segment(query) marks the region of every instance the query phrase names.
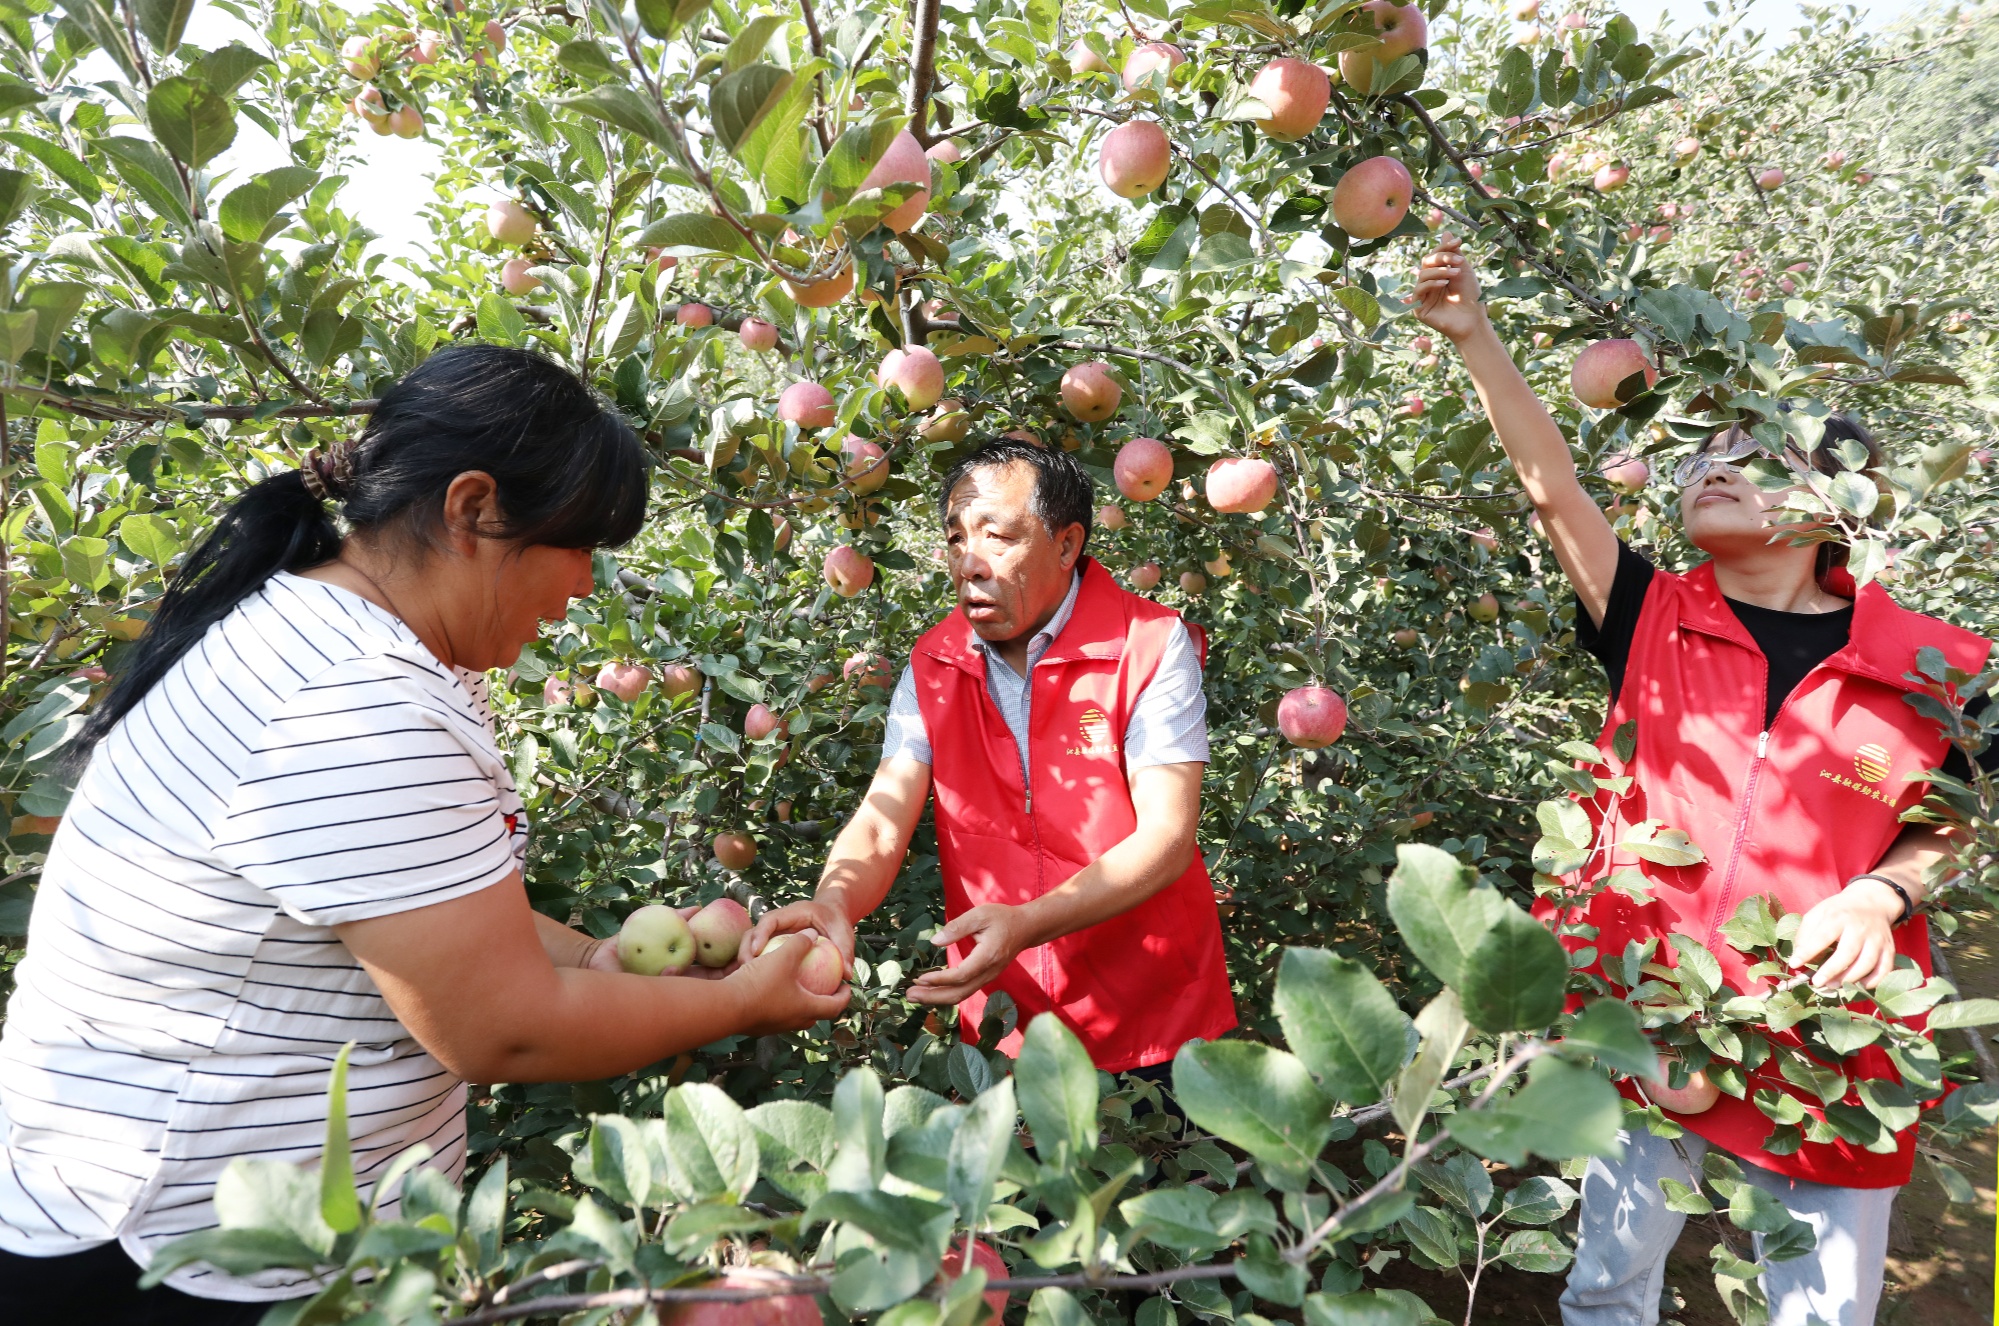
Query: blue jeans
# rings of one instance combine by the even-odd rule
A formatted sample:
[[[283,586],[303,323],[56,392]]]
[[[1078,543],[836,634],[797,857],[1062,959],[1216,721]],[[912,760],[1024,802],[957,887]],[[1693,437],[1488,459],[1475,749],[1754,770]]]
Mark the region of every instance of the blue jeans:
[[[1709,1143],[1689,1132],[1676,1143],[1642,1131],[1621,1133],[1626,1155],[1622,1161],[1591,1160],[1583,1181],[1577,1253],[1560,1304],[1564,1326],[1657,1326],[1667,1256],[1688,1217],[1668,1209],[1658,1181],[1666,1177],[1694,1187]],[[1800,1258],[1771,1263],[1761,1278],[1770,1306],[1770,1326],[1810,1326],[1815,1318],[1828,1326],[1872,1326],[1882,1289],[1890,1213],[1897,1188],[1867,1189],[1837,1187],[1788,1178],[1743,1162],[1744,1179],[1779,1199],[1794,1217],[1812,1225],[1817,1247]]]

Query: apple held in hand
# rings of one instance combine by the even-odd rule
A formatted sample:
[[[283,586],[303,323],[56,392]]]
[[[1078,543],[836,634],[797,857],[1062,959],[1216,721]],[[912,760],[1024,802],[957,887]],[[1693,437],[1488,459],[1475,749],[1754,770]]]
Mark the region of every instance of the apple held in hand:
[[[803,428],[822,428],[831,426],[835,422],[836,414],[834,398],[831,392],[819,383],[808,381],[801,381],[789,385],[780,395],[777,410],[778,419]]]
[[[822,573],[826,581],[842,598],[853,598],[865,591],[873,581],[875,574],[875,563],[850,545],[840,545],[827,554],[822,564]]]
[[[1257,513],[1269,505],[1278,492],[1278,476],[1273,464],[1260,459],[1236,457],[1217,460],[1210,466],[1206,478],[1206,495],[1210,505],[1219,513]]]
[[[1657,382],[1658,372],[1637,342],[1628,338],[1615,338],[1597,342],[1585,348],[1573,362],[1571,374],[1572,389],[1580,402],[1593,408],[1610,409],[1624,405],[1630,397],[1620,395],[1619,390],[1623,383],[1641,373],[1648,388]]]
[[[1060,381],[1060,391],[1065,408],[1080,421],[1094,423],[1109,419],[1118,409],[1121,399],[1121,387],[1107,364],[1097,361],[1070,366]]]
[[[729,965],[738,955],[741,938],[752,927],[749,912],[732,898],[723,897],[709,904],[687,920],[686,927],[694,940],[696,961],[705,968],[720,968]]]
[[[1158,496],[1171,482],[1173,470],[1173,457],[1168,447],[1157,438],[1139,437],[1127,442],[1119,451],[1114,461],[1113,472],[1115,484],[1126,498],[1136,501],[1148,501]]]
[[[687,923],[673,907],[654,904],[641,907],[627,917],[617,937],[617,954],[625,972],[648,976],[685,970],[695,961],[696,943]]]
[[[1156,121],[1130,120],[1118,126],[1105,136],[1100,147],[1099,168],[1101,181],[1117,196],[1129,199],[1151,194],[1165,181],[1170,166],[1171,150],[1166,133]]]
[[[822,936],[807,937],[801,934],[781,934],[772,939],[761,956],[767,956],[788,942],[811,943],[811,949],[799,966],[799,981],[804,988],[813,994],[829,995],[838,991],[845,982],[845,967],[838,948],[828,939]]]
[[[1383,155],[1364,160],[1346,171],[1335,186],[1331,205],[1334,221],[1353,238],[1371,240],[1388,234],[1400,225],[1409,208],[1414,188],[1413,178],[1405,165],[1395,158]]]
[[[1344,732],[1348,715],[1345,700],[1329,688],[1311,686],[1292,689],[1285,695],[1278,706],[1277,721],[1280,732],[1291,744],[1307,749],[1318,749],[1334,744]]]

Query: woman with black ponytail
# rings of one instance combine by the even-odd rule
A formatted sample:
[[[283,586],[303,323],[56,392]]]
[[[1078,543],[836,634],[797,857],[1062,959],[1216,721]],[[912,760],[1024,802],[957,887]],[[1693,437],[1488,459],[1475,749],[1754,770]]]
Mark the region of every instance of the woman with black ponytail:
[[[628,542],[642,526],[649,477],[633,430],[571,373],[536,354],[484,345],[441,350],[386,393],[359,438],[252,486],[224,515],[175,577],[127,665],[81,735],[88,759],[45,866],[0,1045],[0,1304],[11,1321],[246,1323],[314,1284],[287,1271],[234,1275],[197,1263],[142,1293],[136,1279],[161,1244],[216,1224],[214,1184],[235,1156],[309,1161],[322,1148],[330,1064],[351,1041],[348,1105],[356,1171],[365,1189],[394,1156],[419,1143],[454,1178],[465,1160],[464,1082],[592,1080],[622,1073],[727,1035],[798,1029],[845,1007],[798,984],[799,944],[710,982],[624,975],[612,949],[531,910],[521,880],[528,826],[487,712],[484,673],[502,667],[593,584],[592,549]]]

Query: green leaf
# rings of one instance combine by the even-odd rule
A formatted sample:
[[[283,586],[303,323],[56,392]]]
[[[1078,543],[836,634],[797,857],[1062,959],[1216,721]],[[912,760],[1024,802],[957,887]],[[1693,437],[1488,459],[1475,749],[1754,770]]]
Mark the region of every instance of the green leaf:
[[[708,9],[710,0],[639,0],[635,7],[641,22],[648,35],[661,39],[671,37],[681,27]]]
[[[1189,1256],[1214,1251],[1230,1242],[1216,1228],[1212,1217],[1217,1195],[1208,1189],[1192,1187],[1155,1189],[1125,1200],[1118,1208],[1134,1234]]]
[[[770,113],[779,106],[792,86],[794,77],[791,72],[772,64],[756,63],[727,74],[716,82],[710,92],[710,115],[717,135],[727,150],[734,153]]]
[[[1999,999],[1975,998],[1964,1000],[1956,1000],[1939,1005],[1928,1015],[1927,1024],[1931,1030],[1977,1027],[1999,1022]]]
[[[1676,961],[1676,974],[1682,987],[1703,998],[1713,995],[1722,985],[1722,973],[1720,965],[1709,950],[1685,935],[1675,933],[1669,937]]]
[[[1092,1319],[1084,1310],[1081,1304],[1070,1291],[1057,1287],[1047,1287],[1036,1290],[1030,1300],[1025,1319],[1025,1326],[1091,1326]]]
[[[1281,959],[1273,1004],[1290,1047],[1333,1097],[1356,1105],[1380,1100],[1415,1048],[1416,1037],[1412,1023],[1380,981],[1357,960],[1319,949],[1288,948]]]
[[[0,117],[8,117],[25,107],[38,104],[44,99],[42,93],[32,85],[12,75],[0,73]]]
[[[833,1103],[835,1152],[827,1173],[829,1185],[836,1190],[866,1191],[876,1188],[885,1172],[884,1099],[878,1076],[866,1067],[849,1070],[836,1085]]]
[[[586,1147],[577,1158],[577,1178],[586,1184],[599,1189],[622,1205],[636,1208],[646,1205],[651,1195],[653,1160],[645,1138],[636,1124],[620,1115],[599,1115],[593,1117]]]
[[[947,1166],[946,1195],[958,1209],[960,1223],[976,1228],[992,1200],[994,1184],[1011,1144],[1017,1111],[1014,1078],[1004,1077],[977,1097],[966,1111],[951,1140]]]
[[[1393,1096],[1394,1116],[1405,1132],[1413,1136],[1469,1029],[1456,990],[1447,987],[1419,1012],[1414,1023],[1420,1038],[1418,1052],[1398,1077]]]
[[[112,59],[128,80],[135,83],[141,81],[133,49],[118,17],[111,6],[98,0],[60,0],[62,7],[83,33]]]
[[[684,1201],[728,1197],[738,1201],[746,1197],[757,1178],[759,1159],[755,1131],[741,1109],[721,1088],[709,1083],[690,1083],[674,1088],[666,1097],[664,1116],[666,1124],[666,1158],[670,1186]]]
[[[1387,907],[1401,936],[1422,963],[1446,985],[1457,987],[1463,983],[1466,959],[1498,921],[1509,902],[1493,889],[1474,888],[1469,871],[1451,855],[1426,844],[1407,844],[1398,848],[1398,865],[1388,884]]]
[[[1644,1032],[1636,1010],[1618,999],[1602,998],[1591,1002],[1579,1012],[1563,1039],[1564,1043],[1589,1050],[1599,1062],[1617,1071],[1637,1076],[1657,1078],[1660,1070],[1656,1051]]]
[[[1578,1199],[1577,1190],[1565,1181],[1551,1176],[1531,1176],[1506,1192],[1502,1205],[1502,1217],[1517,1224],[1536,1225],[1550,1224],[1564,1216]]]
[[[188,20],[194,8],[195,0],[133,0],[139,28],[158,55],[171,55],[180,43]]]
[[[192,226],[185,191],[169,157],[153,142],[123,136],[112,136],[98,139],[96,145],[109,159],[116,173],[155,212],[176,222],[184,229]]]
[[[179,75],[160,80],[146,97],[147,123],[163,147],[188,166],[197,168],[208,163],[230,146],[236,136],[236,117],[230,99],[197,79]]]
[[[1408,1293],[1391,1290],[1364,1290],[1356,1293],[1337,1295],[1317,1293],[1306,1296],[1303,1306],[1304,1326],[1423,1326],[1429,1316]]]
[[[1029,1022],[1015,1068],[1014,1081],[1021,1112],[1046,1163],[1062,1164],[1060,1157],[1087,1158],[1097,1148],[1099,1087],[1096,1070],[1079,1038],[1052,1013],[1042,1013]]]
[[[239,1157],[231,1161],[216,1184],[214,1202],[217,1216],[224,1229],[261,1230],[285,1234],[311,1250],[315,1257],[330,1256],[337,1236],[323,1215],[319,1177],[298,1165],[275,1161],[256,1161]]]
[[[1258,1298],[1289,1307],[1301,1305],[1308,1284],[1305,1267],[1283,1258],[1270,1236],[1253,1232],[1246,1240],[1246,1254],[1237,1258],[1234,1264],[1235,1277]]]
[[[500,294],[490,292],[481,297],[477,314],[477,331],[481,340],[507,346],[519,346],[526,337],[526,321],[522,314]]]
[[[1619,846],[1623,850],[1628,850],[1642,859],[1655,864],[1672,867],[1683,867],[1707,860],[1702,850],[1683,830],[1665,827],[1659,822],[1648,820],[1630,829]]]
[[[1546,1056],[1532,1063],[1527,1084],[1513,1095],[1487,1107],[1453,1114],[1448,1125],[1453,1136],[1479,1154],[1512,1166],[1523,1165],[1530,1155],[1560,1160],[1578,1156],[1615,1154],[1623,1115],[1621,1097],[1605,1078],[1595,1071]]]
[[[172,1241],[156,1251],[138,1285],[142,1288],[154,1288],[178,1269],[202,1262],[229,1274],[244,1276],[275,1268],[315,1270],[326,1263],[312,1248],[284,1230],[261,1228],[207,1229]]]
[[[697,213],[677,213],[653,222],[638,237],[637,244],[658,247],[670,256],[683,257],[714,253],[748,259],[755,255],[743,235],[719,216]]]
[[[320,179],[319,173],[309,167],[289,166],[261,173],[230,191],[222,200],[216,215],[223,232],[229,239],[245,243],[261,242],[267,227],[286,204],[307,193]]]
[[[204,54],[185,70],[191,76],[205,83],[216,92],[225,96],[233,95],[241,85],[263,68],[275,64],[269,57],[244,45],[233,43]]]
[[[339,1234],[351,1231],[360,1224],[361,1212],[352,1159],[346,1104],[348,1058],[355,1043],[350,1041],[341,1047],[332,1068],[328,1100],[324,1150],[320,1170],[320,1211],[328,1227]]]
[[[29,348],[49,355],[57,340],[66,333],[90,293],[90,287],[80,282],[53,281],[39,283],[23,292],[16,301],[17,311],[30,311],[35,315]]]
[[[1501,59],[1495,83],[1487,97],[1487,104],[1495,115],[1504,118],[1522,115],[1532,103],[1536,94],[1536,74],[1530,53],[1524,46],[1510,45]]]
[[[801,1220],[807,1226],[830,1220],[853,1224],[887,1247],[919,1254],[934,1260],[942,1257],[952,1224],[953,1208],[916,1197],[901,1196],[878,1191],[832,1191],[815,1201]]]
[[[1552,1274],[1567,1268],[1575,1255],[1550,1231],[1539,1229],[1513,1231],[1507,1235],[1499,1250],[1498,1258],[1502,1262],[1519,1270],[1543,1274]]]
[[[622,82],[602,86],[558,100],[557,105],[612,126],[666,151],[677,158],[677,147],[655,104],[636,90]]]
[[[0,139],[29,154],[72,189],[83,201],[95,203],[103,193],[97,176],[78,158],[49,137],[13,130],[0,132]],[[34,186],[27,176],[21,175],[20,179],[0,184],[0,226],[10,223],[32,197]],[[23,200],[10,211],[8,198],[19,197]]]
[[[1332,297],[1359,321],[1366,330],[1372,331],[1381,319],[1380,305],[1375,296],[1358,286],[1342,286],[1332,291]]]
[[[1567,955],[1553,933],[1509,900],[1500,910],[1497,921],[1465,959],[1460,994],[1468,1020],[1479,1029],[1491,1032],[1535,1030],[1551,1024],[1561,1013],[1568,971]]]
[[[1228,1040],[1212,1042],[1192,1042],[1182,1047],[1173,1062],[1173,1094],[1196,1125],[1283,1170],[1301,1171],[1315,1160],[1331,1135],[1331,1101],[1321,1092],[1302,1063],[1290,1053],[1252,1042]]]
[[[556,61],[563,69],[587,81],[594,82],[606,82],[622,77],[608,50],[596,41],[585,39],[577,39],[565,43],[557,49]]]
[[[905,116],[895,115],[864,124],[852,125],[837,138],[819,165],[807,192],[828,207],[844,204],[861,185],[907,121]]]

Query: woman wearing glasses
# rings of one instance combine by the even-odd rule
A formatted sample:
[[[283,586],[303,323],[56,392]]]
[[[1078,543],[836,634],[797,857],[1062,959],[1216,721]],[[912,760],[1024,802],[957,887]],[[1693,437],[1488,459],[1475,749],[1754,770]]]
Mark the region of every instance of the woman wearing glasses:
[[[1604,890],[1587,907],[1597,952],[1615,956],[1650,940],[1670,962],[1669,936],[1686,934],[1714,952],[1734,990],[1766,989],[1718,932],[1747,897],[1764,896],[1782,913],[1804,913],[1792,956],[1821,990],[1878,985],[1904,956],[1928,972],[1925,877],[1949,850],[1941,834],[1897,818],[1925,792],[1920,774],[1941,765],[1967,777],[1965,758],[1904,700],[1919,648],[1938,647],[1955,666],[1976,672],[1989,652],[1985,639],[1896,606],[1878,584],[1855,591],[1837,543],[1792,543],[1771,513],[1787,495],[1757,487],[1737,468],[1759,449],[1740,429],[1720,431],[1675,471],[1684,534],[1708,559],[1682,573],[1659,568],[1623,543],[1580,482],[1566,441],[1494,332],[1457,239],[1446,235],[1417,272],[1417,317],[1453,342],[1580,603],[1576,638],[1607,667],[1612,701],[1600,743],[1609,772],[1632,777],[1630,794],[1598,811],[1613,818],[1603,841],[1648,818],[1687,831],[1707,860],[1675,869],[1612,856],[1608,868],[1639,867],[1651,885],[1643,902]],[[1880,1296],[1891,1202],[1912,1171],[1915,1130],[1844,1137],[1826,1122],[1819,1100],[1758,1069],[1747,1092],[1784,1091],[1806,1108],[1802,1124],[1777,1128],[1750,1100],[1699,1089],[1669,1094],[1627,1082],[1631,1099],[1658,1104],[1688,1133],[1676,1142],[1630,1130],[1621,1160],[1593,1161],[1584,1184],[1579,1245],[1562,1304],[1565,1326],[1655,1324],[1667,1255],[1685,1219],[1665,1206],[1659,1179],[1698,1182],[1689,1172],[1712,1146],[1743,1161],[1745,1175],[1813,1227],[1818,1245],[1805,1256],[1769,1264],[1762,1276],[1774,1326],[1867,1326]],[[1834,415],[1820,448],[1783,456],[1803,485],[1809,472],[1838,473],[1837,445],[1856,442],[1875,467],[1880,452],[1859,425]],[[1851,1080],[1893,1076],[1887,1057],[1872,1046],[1840,1064]],[[1617,761],[1611,734],[1635,721],[1635,754]],[[1850,1134],[1874,1125],[1859,1109],[1841,1118]]]

